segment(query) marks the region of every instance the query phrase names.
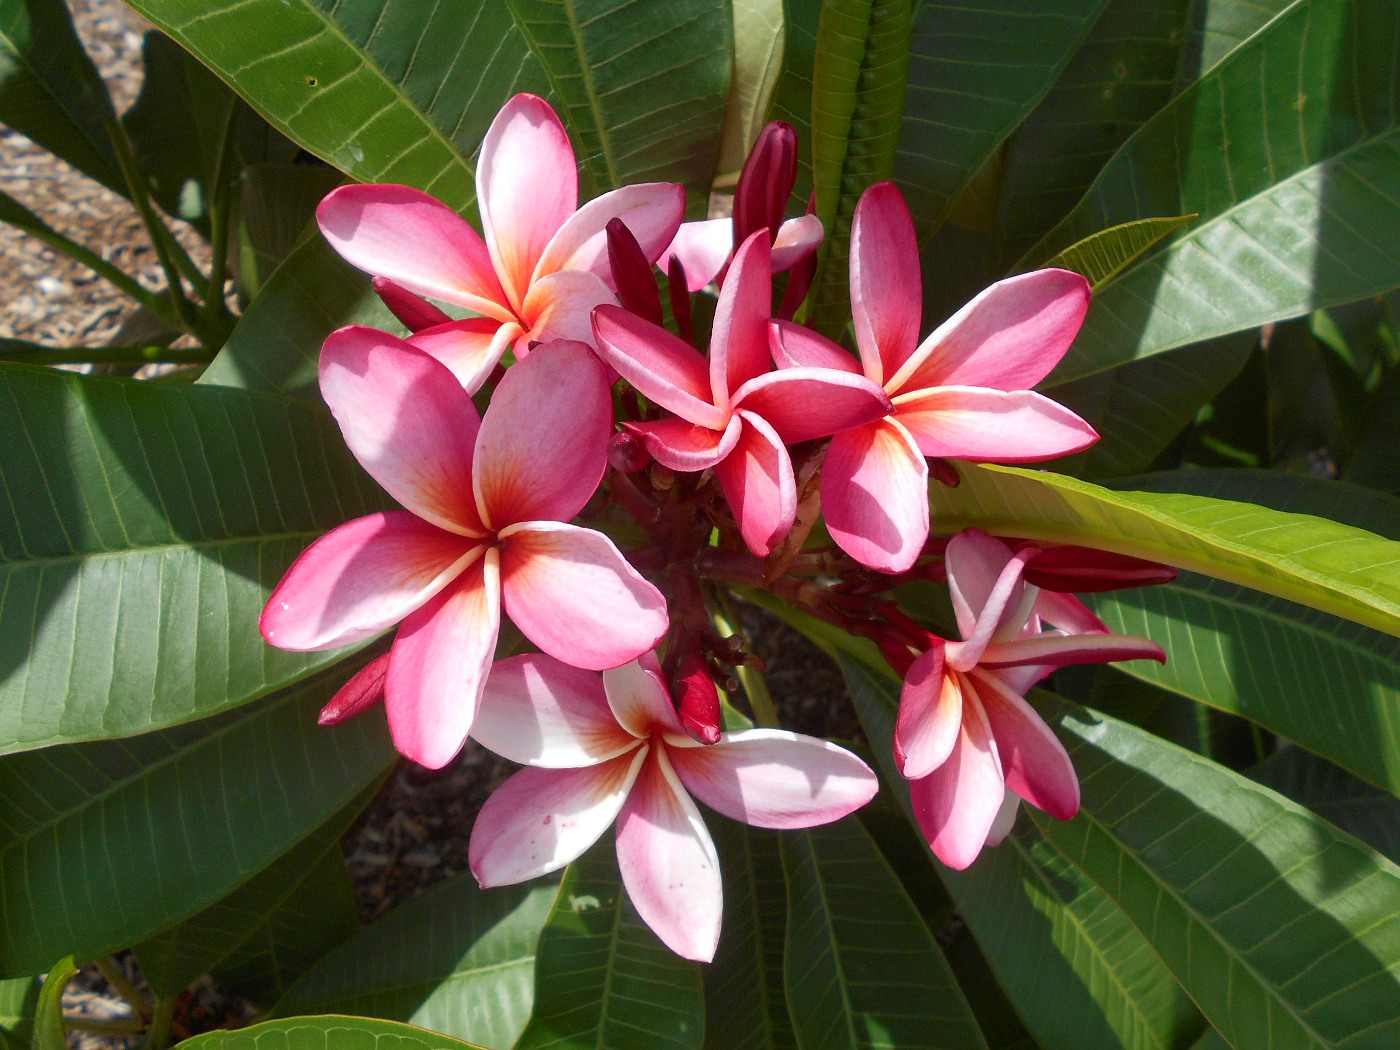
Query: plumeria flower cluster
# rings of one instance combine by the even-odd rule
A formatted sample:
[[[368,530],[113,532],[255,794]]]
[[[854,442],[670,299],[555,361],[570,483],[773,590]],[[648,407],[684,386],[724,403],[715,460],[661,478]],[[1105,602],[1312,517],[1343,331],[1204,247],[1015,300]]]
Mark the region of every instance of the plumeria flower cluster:
[[[998,282],[922,340],[918,250],[908,210],[892,184],[871,186],[856,208],[849,259],[856,355],[793,320],[810,286],[823,227],[812,213],[787,218],[798,149],[790,126],[765,128],[740,175],[732,217],[683,224],[683,188],[661,183],[624,187],[580,205],[574,155],[563,125],[542,98],[520,94],[505,106],[485,136],[476,173],[482,233],[445,205],[409,186],[347,186],[332,192],[317,210],[322,233],[347,260],[366,271],[406,333],[351,326],[330,334],[320,355],[320,388],[354,456],[403,508],[351,520],[318,540],[290,567],[261,616],[265,639],[288,650],[326,649],[365,640],[398,625],[391,647],[347,683],[321,716],[332,724],[383,701],[398,751],[428,768],[447,765],[470,737],[523,767],[489,798],[472,833],[470,866],[483,886],[520,882],[567,865],[614,824],[621,878],[641,917],[678,954],[708,961],[717,949],[723,903],[716,852],[695,799],[726,817],[764,828],[802,828],[843,818],[873,797],[878,780],[862,760],[839,746],[771,726],[725,732],[721,694],[738,688],[731,672],[750,657],[714,629],[717,596],[734,584],[767,588],[808,612],[873,638],[906,678],[893,749],[930,848],[949,865],[962,868],[1003,835],[1019,799],[1066,819],[1078,810],[1078,782],[1062,746],[1025,700],[1027,689],[1063,664],[1164,657],[1149,640],[1114,635],[1069,592],[1160,581],[1161,567],[1098,553],[967,533],[930,540],[929,476],[957,481],[949,460],[1031,463],[1083,449],[1098,437],[1080,417],[1030,389],[1058,363],[1083,321],[1090,290],[1078,274],[1048,269]],[[944,639],[911,620],[884,596],[917,576],[947,579],[960,637]],[[692,296],[718,289],[705,351],[693,343]],[[534,651],[497,657],[504,614]],[[631,518],[626,552],[598,526],[617,524],[612,507]],[[820,511],[836,548],[805,543]],[[657,266],[666,272],[672,328],[665,328]],[[776,311],[774,273],[788,274]]]

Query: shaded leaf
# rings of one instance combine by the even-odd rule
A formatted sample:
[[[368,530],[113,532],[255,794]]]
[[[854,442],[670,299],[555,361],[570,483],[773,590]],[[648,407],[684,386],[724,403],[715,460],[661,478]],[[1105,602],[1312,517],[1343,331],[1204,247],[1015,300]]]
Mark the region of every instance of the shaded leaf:
[[[338,171],[318,164],[262,163],[245,167],[238,186],[236,214],[231,242],[238,258],[237,272],[241,295],[248,300],[255,299],[278,266],[291,254],[304,236],[319,239],[319,231],[311,226],[316,206],[325,195],[344,180]]]
[[[1393,862],[1400,863],[1400,798],[1367,783],[1320,757],[1298,747],[1283,747],[1261,764],[1247,771],[1250,776],[1365,842]]]
[[[770,119],[785,121],[794,127],[798,136],[798,171],[793,194],[798,200],[805,201],[813,189],[812,153],[813,145],[811,130],[813,81],[822,0],[784,0],[784,48],[781,72],[775,85]]]
[[[39,981],[34,977],[17,977],[0,981],[0,1046],[10,1050],[26,1050],[30,1045],[30,1037],[40,989]]]
[[[1196,0],[1199,13],[1198,25],[1193,25],[1186,49],[1193,57],[1189,70],[1191,76],[1198,76],[1210,70],[1231,52],[1294,2],[1294,0]]]
[[[279,1000],[273,1015],[313,1012],[352,1013],[411,1023],[499,1050],[512,1046],[528,1020],[533,1002],[536,941],[558,893],[558,879],[482,891],[471,876],[462,874],[397,907],[323,957]]]
[[[201,717],[268,693],[344,656],[340,653],[289,653],[269,646],[258,632],[258,616],[273,585],[303,548],[328,528],[389,503],[349,455],[327,412],[287,399],[243,392],[102,379],[19,365],[0,365],[0,472],[5,510],[0,522],[0,753],[77,740],[126,736]]]
[[[268,1021],[239,1030],[210,1032],[182,1042],[180,1046],[189,1050],[482,1050],[460,1040],[401,1023],[354,1017],[329,1016],[325,1017],[305,1017]]]
[[[1391,370],[1371,397],[1356,440],[1345,463],[1343,475],[1348,481],[1386,491],[1400,497],[1400,445],[1394,436],[1400,432],[1400,367]]]
[[[88,958],[135,943],[193,915],[234,890],[294,846],[383,774],[394,756],[382,714],[372,713],[332,729],[317,727],[314,717],[342,681],[332,672],[258,703],[199,722],[124,740],[70,745],[8,756],[0,764],[0,976],[31,975],[64,951]]]

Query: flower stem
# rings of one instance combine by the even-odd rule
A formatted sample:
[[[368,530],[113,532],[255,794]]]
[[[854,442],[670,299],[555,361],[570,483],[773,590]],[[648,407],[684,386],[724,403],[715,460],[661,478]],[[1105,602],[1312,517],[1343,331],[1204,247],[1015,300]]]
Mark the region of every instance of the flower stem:
[[[773,699],[762,674],[746,664],[736,664],[734,671],[747,697],[757,725],[764,728],[780,728],[780,723]],[[721,637],[726,639],[741,635],[737,620],[727,596],[716,587],[714,591],[717,607],[712,614],[714,626]]]
[[[153,1012],[149,997],[141,993],[127,978],[113,956],[100,956],[93,960],[94,965],[112,989],[134,1008],[142,1018],[149,1018]]]

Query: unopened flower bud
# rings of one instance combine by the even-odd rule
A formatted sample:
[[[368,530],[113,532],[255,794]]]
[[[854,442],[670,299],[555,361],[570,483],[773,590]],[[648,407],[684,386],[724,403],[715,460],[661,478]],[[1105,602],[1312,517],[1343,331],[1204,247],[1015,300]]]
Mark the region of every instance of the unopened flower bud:
[[[609,263],[620,303],[624,309],[656,325],[661,325],[663,320],[659,290],[653,269],[632,232],[620,218],[613,218],[606,224],[606,232]]]
[[[1076,546],[1059,546],[1039,550],[1026,564],[1024,577],[1027,582],[1051,591],[1070,593],[1099,593],[1118,589],[1167,583],[1175,579],[1178,572],[1173,567],[1130,556]]]
[[[770,122],[760,133],[747,158],[736,187],[733,211],[734,245],[741,245],[754,232],[767,228],[771,242],[777,235],[796,178],[797,138],[794,129],[783,121]]]
[[[621,431],[613,435],[608,449],[608,462],[614,469],[627,474],[635,473],[645,468],[652,460],[641,439],[629,431]]]
[[[357,716],[384,700],[389,657],[387,653],[372,661],[354,675],[335,694],[329,703],[321,711],[318,717],[318,724],[322,726],[334,726]]]
[[[416,333],[430,327],[450,322],[451,317],[434,305],[392,281],[382,277],[374,277],[372,284],[374,290],[394,316],[412,332]]]
[[[668,295],[678,334],[687,342],[693,342],[692,305],[684,267],[678,256],[671,255],[667,269],[668,283]]]
[[[703,654],[696,648],[692,648],[682,656],[674,678],[672,693],[682,726],[692,738],[704,744],[718,743],[720,736],[721,712],[717,688]]]

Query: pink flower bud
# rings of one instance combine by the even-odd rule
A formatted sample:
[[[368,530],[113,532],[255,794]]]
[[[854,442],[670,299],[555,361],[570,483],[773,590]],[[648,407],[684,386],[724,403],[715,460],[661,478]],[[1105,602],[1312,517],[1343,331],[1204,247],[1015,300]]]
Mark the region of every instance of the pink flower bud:
[[[652,460],[642,441],[634,434],[628,431],[622,431],[613,435],[608,449],[608,462],[615,469],[627,475],[643,470]]]
[[[698,647],[693,647],[682,656],[674,678],[672,692],[680,721],[688,734],[694,739],[704,744],[715,744],[720,739],[721,713],[717,688],[705,659]]]
[[[734,245],[741,245],[751,234],[765,228],[769,231],[770,243],[776,238],[796,177],[797,143],[796,133],[790,125],[777,120],[764,127],[749,154],[737,184],[733,209]]]
[[[656,325],[662,324],[663,318],[658,286],[650,263],[632,232],[620,218],[612,218],[606,225],[606,229],[609,263],[620,302],[624,309]]]
[[[1172,567],[1130,556],[1075,546],[1059,546],[1040,550],[1027,562],[1024,577],[1031,584],[1052,591],[1070,593],[1098,593],[1117,589],[1168,583],[1176,578],[1177,571]]]
[[[318,724],[322,726],[334,726],[357,716],[384,700],[389,654],[387,653],[368,663],[337,691],[331,700],[321,711],[318,717]]]
[[[452,318],[433,304],[386,278],[376,276],[372,282],[374,290],[394,316],[412,332],[416,333],[427,328],[450,322]]]

